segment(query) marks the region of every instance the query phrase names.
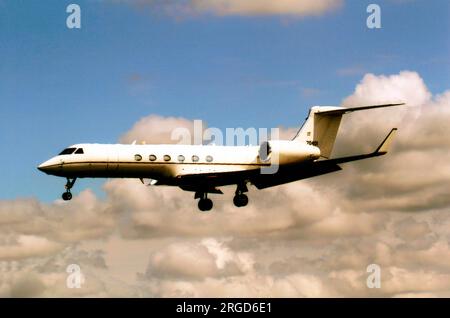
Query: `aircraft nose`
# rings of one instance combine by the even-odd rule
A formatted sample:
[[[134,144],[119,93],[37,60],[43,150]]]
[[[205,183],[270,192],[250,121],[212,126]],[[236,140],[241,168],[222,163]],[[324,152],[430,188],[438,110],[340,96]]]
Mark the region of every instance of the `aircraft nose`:
[[[51,159],[46,161],[40,164],[37,168],[39,170],[45,173],[50,174],[51,174],[57,170],[57,164],[54,159],[54,158]]]
[[[43,172],[49,171],[48,170],[49,165],[45,162],[41,164],[36,168],[39,170]]]

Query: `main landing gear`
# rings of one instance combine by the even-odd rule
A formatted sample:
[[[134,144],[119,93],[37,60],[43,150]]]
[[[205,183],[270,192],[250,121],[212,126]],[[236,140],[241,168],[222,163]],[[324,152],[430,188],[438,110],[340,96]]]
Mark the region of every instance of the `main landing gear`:
[[[65,186],[66,192],[65,192],[62,194],[62,198],[64,201],[68,201],[72,199],[72,195],[70,191],[73,186],[74,186],[76,179],[76,178],[71,179],[67,178],[67,182]]]
[[[233,202],[236,207],[243,207],[247,205],[249,201],[248,197],[243,193],[248,192],[248,189],[245,182],[237,185],[237,190],[236,188],[234,199],[233,197]],[[210,211],[213,207],[213,202],[207,196],[207,192],[196,191],[198,192],[195,192],[195,199],[199,199],[198,206],[199,210],[204,211]]]
[[[233,197],[233,202],[236,207],[243,207],[247,205],[249,200],[248,199],[247,195],[244,194],[244,192],[248,192],[248,190],[246,184],[239,184],[237,187],[234,198]]]
[[[197,192],[195,195],[195,199],[200,198],[200,199],[198,203],[198,208],[202,211],[210,211],[213,207],[213,203],[211,199],[207,198],[207,193],[201,193]]]

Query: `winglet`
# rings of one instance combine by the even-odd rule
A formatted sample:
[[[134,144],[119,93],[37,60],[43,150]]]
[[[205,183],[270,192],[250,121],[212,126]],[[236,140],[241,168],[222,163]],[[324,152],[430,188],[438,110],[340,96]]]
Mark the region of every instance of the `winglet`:
[[[383,141],[375,151],[374,153],[381,154],[386,154],[388,151],[397,131],[397,128],[393,128]]]

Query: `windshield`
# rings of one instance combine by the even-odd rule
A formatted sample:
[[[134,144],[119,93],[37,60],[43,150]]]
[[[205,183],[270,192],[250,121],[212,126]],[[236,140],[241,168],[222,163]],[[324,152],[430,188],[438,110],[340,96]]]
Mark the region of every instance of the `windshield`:
[[[67,148],[63,150],[59,155],[68,155],[73,153],[74,152],[76,148]]]

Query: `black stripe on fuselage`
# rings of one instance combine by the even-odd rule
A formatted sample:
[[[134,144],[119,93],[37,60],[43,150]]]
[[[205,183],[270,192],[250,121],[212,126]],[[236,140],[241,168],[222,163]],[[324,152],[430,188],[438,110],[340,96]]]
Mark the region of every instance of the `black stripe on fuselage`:
[[[191,163],[181,162],[140,162],[136,161],[132,162],[102,161],[81,161],[79,162],[65,162],[65,163],[48,166],[48,168],[59,167],[67,165],[80,164],[99,164],[118,165],[122,164],[145,165],[159,165],[164,164],[193,165],[214,165],[249,166],[270,166],[270,163],[205,163],[195,162]]]

